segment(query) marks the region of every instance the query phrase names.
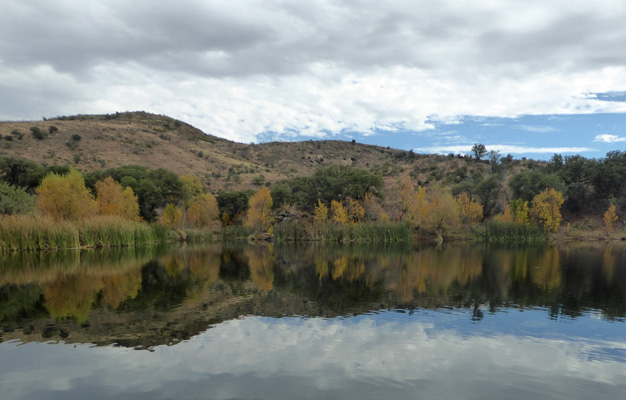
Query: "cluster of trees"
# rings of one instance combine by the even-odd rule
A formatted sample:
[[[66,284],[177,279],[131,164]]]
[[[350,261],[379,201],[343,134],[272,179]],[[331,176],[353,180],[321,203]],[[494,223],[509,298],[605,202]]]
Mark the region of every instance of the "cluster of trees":
[[[30,214],[37,210],[56,219],[64,219],[77,220],[96,215],[117,215],[132,220],[143,220],[149,222],[159,221],[174,228],[199,228],[208,226],[218,218],[218,208],[216,199],[206,189],[198,177],[187,175],[179,176],[164,169],[151,170],[143,166],[130,165],[104,170],[88,172],[84,175],[70,167],[47,167],[33,162],[9,157],[0,159],[0,214]],[[159,217],[160,209],[164,209],[163,215]]]
[[[615,229],[620,213],[626,206],[626,152],[612,151],[601,159],[587,159],[581,156],[554,155],[549,162],[514,161],[511,156],[501,157],[497,151],[488,152],[483,145],[473,147],[474,157],[444,180],[438,179],[420,182],[417,176],[405,175],[395,184],[385,186],[381,175],[368,170],[336,165],[318,168],[313,175],[288,179],[258,190],[222,191],[213,196],[196,176],[186,175],[179,176],[164,169],[152,170],[138,165],[129,165],[86,173],[79,178],[80,173],[67,167],[49,166],[9,157],[0,158],[0,213],[8,214],[33,212],[36,193],[38,208],[52,215],[68,215],[61,207],[60,196],[80,204],[85,215],[115,213],[150,222],[159,221],[168,226],[181,229],[206,227],[219,222],[225,225],[242,224],[259,231],[268,231],[273,223],[286,215],[297,218],[305,217],[322,222],[351,223],[367,221],[404,221],[415,228],[442,234],[447,231],[471,226],[490,218],[524,224],[535,224],[547,231],[556,232],[563,217],[592,213],[603,215],[607,230]]]

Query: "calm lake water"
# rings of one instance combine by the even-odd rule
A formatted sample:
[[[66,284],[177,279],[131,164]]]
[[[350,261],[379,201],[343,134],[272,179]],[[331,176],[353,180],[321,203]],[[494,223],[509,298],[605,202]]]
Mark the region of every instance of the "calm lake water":
[[[193,247],[22,254],[0,257],[0,399],[527,399],[624,399],[626,390],[626,246],[597,244],[529,247],[493,247],[466,244],[437,247],[217,244]]]

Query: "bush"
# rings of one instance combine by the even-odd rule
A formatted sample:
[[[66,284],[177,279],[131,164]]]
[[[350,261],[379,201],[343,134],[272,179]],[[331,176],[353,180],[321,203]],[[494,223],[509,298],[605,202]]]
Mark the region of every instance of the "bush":
[[[44,131],[42,130],[38,127],[31,127],[30,130],[34,137],[38,140],[42,140],[48,137],[48,134]]]
[[[71,138],[72,140],[77,142],[81,140],[82,138],[81,136],[77,134],[73,134],[72,136],[71,134]]]
[[[50,126],[49,127],[48,132],[51,134],[53,134],[59,131],[58,127],[57,127],[53,125],[52,125]]]

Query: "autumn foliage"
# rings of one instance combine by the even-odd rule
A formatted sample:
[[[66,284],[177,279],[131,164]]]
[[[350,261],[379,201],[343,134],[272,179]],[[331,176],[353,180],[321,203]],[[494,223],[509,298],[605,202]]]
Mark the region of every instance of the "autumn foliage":
[[[460,213],[461,222],[465,225],[472,226],[478,223],[482,219],[483,215],[483,207],[479,204],[464,191],[456,200]]]
[[[79,220],[96,215],[98,211],[98,204],[85,186],[84,178],[80,172],[72,168],[69,171],[66,175],[59,175],[52,172],[44,178],[39,187],[36,188],[37,200],[37,207],[40,213],[51,217],[57,220]]]
[[[193,197],[190,205],[187,211],[187,216],[191,224],[196,228],[202,228],[207,227],[214,221],[218,220],[219,216],[219,213],[217,201],[214,196],[208,193],[203,194],[199,194]]]
[[[259,232],[264,232],[268,230],[273,222],[271,210],[272,206],[272,200],[269,189],[262,187],[256,193],[252,195],[249,201],[249,209],[246,216],[245,222],[245,226],[253,229]]]
[[[110,176],[101,181],[97,182],[95,186],[97,195],[97,200],[99,209],[98,214],[103,215],[117,215],[132,220],[139,220],[139,211],[138,198],[130,187],[124,188]]]
[[[160,223],[165,226],[174,229],[179,228],[183,217],[183,211],[174,205],[175,204],[169,203],[165,208],[162,215]]]
[[[603,218],[607,231],[612,232],[613,232],[614,228],[614,223],[617,222],[618,218],[616,211],[616,205],[612,204],[604,214]]]
[[[315,208],[314,211],[314,221],[321,223],[325,223],[328,219],[328,214],[329,210],[327,206],[318,199],[318,204]]]
[[[532,218],[547,232],[555,232],[558,230],[562,216],[560,212],[560,207],[564,202],[563,195],[554,189],[546,189],[535,196],[532,201],[532,207],[530,211]]]

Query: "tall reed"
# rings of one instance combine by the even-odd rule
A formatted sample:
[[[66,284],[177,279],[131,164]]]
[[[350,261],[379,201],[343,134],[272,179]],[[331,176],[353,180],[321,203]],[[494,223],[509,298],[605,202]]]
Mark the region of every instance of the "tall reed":
[[[56,221],[50,217],[14,215],[10,216],[0,215],[0,253],[7,253],[12,251],[29,250],[43,250],[76,248],[80,246],[77,227],[72,223],[67,221]]]
[[[117,216],[99,216],[76,222],[70,221],[58,221],[46,216],[26,216],[22,215],[6,216],[0,215],[0,254],[16,251],[70,249],[81,247],[113,247],[142,245],[164,241],[170,238],[169,231],[155,225],[132,221]]]
[[[340,242],[399,242],[411,240],[411,232],[408,224],[398,223],[374,223],[370,222],[366,223],[348,224],[322,223],[308,223],[300,221],[279,224],[274,227],[274,235],[277,241],[317,241]]]
[[[486,242],[507,242],[511,241],[516,242],[529,242],[544,241],[546,237],[545,233],[538,227],[530,225],[511,222],[489,221],[475,231],[480,240]]]

